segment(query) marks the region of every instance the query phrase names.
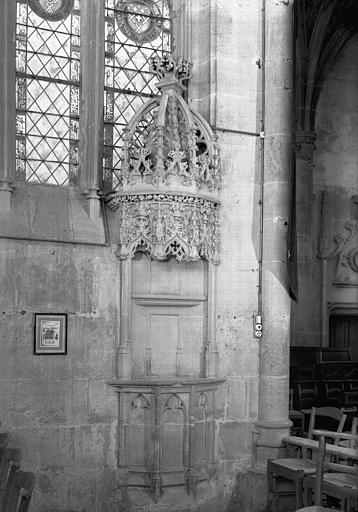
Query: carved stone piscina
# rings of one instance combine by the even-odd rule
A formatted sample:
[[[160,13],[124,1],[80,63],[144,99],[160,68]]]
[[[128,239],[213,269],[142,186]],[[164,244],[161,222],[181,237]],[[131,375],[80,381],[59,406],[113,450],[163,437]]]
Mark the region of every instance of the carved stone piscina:
[[[151,66],[161,81],[156,85],[162,93],[160,97],[150,100],[138,111],[125,130],[122,164],[118,191],[107,195],[106,201],[111,209],[118,210],[119,242],[118,256],[122,259],[133,256],[139,246],[143,246],[153,259],[162,260],[172,256],[179,260],[197,261],[202,258],[217,264],[219,260],[218,197],[220,178],[218,147],[210,126],[201,116],[190,108],[181,96],[184,89],[182,82],[189,79],[191,64],[180,60],[176,62],[169,56],[151,58]]]

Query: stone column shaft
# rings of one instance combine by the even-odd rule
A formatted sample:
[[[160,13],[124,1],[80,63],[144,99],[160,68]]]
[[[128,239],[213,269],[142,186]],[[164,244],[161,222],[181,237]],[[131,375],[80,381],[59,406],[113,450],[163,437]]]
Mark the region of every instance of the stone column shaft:
[[[132,273],[132,260],[130,258],[121,261],[120,268],[121,275],[120,298],[120,307],[121,315],[120,322],[119,341],[117,357],[117,378],[122,379],[130,379],[132,375],[131,344],[130,336],[131,318]]]
[[[268,455],[274,455],[274,450],[280,446],[282,437],[287,434],[290,423],[288,419],[290,322],[290,299],[288,294],[287,263],[287,233],[289,216],[290,184],[292,161],[292,135],[293,37],[293,1],[265,0],[265,80],[264,157],[263,210],[263,233],[262,290],[263,336],[260,343],[259,412],[258,421],[257,464],[264,466]]]
[[[6,210],[10,208],[10,198],[12,189],[11,184],[15,180],[16,152],[16,95],[15,97],[16,77],[15,42],[16,18],[16,1],[12,0],[2,0],[0,3],[0,111],[3,127],[0,131],[0,209]]]
[[[100,178],[102,168],[103,150],[103,111],[104,49],[104,2],[96,0],[86,0],[81,2],[81,73],[82,77],[81,94],[80,127],[79,155],[80,165],[80,182],[82,190],[87,196],[88,215],[92,218],[99,218],[100,204],[98,192],[102,184]]]
[[[192,6],[191,5],[192,0],[187,0],[184,2],[181,0],[172,0],[172,6],[173,18],[175,21],[173,24],[173,39],[175,54],[183,59],[191,61],[190,51],[191,51],[190,31],[191,27],[191,21],[190,14]]]
[[[297,252],[298,256],[297,260],[298,274],[298,303],[294,305],[293,310],[295,317],[294,321],[295,325],[295,344],[300,345],[310,345],[311,341],[312,289],[312,274],[311,270],[312,258],[312,218],[313,188],[312,163],[315,146],[315,134],[311,132],[306,131],[296,133],[296,207],[297,229]]]

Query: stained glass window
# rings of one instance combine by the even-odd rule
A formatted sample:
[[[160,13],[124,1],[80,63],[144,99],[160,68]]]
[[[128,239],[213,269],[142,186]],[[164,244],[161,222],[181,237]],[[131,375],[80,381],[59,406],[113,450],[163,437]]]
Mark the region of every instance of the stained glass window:
[[[144,102],[158,93],[155,85],[157,78],[149,69],[149,58],[155,54],[161,55],[171,51],[171,16],[169,0],[105,0],[105,77],[104,120],[104,180],[112,183],[113,189],[118,185],[121,163],[121,154],[123,130],[133,116]]]
[[[17,0],[16,59],[17,77],[16,81],[17,135],[16,153],[17,163],[16,167],[17,179],[24,179],[30,182],[63,185],[69,184],[78,174],[79,104],[80,66],[80,21],[79,0]]]

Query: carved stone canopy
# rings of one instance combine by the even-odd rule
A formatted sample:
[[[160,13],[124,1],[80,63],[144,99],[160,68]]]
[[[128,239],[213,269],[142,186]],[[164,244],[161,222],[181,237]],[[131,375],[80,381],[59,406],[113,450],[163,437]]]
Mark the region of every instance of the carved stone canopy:
[[[164,260],[171,256],[179,260],[197,261],[202,257],[213,263],[219,262],[218,193],[220,182],[220,174],[217,142],[209,125],[202,116],[189,107],[181,95],[185,89],[182,81],[190,79],[191,64],[182,60],[176,61],[170,54],[162,57],[153,57],[150,62],[151,68],[161,80],[156,84],[162,95],[150,100],[141,107],[125,129],[121,171],[119,187],[115,192],[107,195],[107,203],[111,209],[119,211],[119,247],[118,254],[121,259],[132,257],[138,248],[145,250],[155,259]]]

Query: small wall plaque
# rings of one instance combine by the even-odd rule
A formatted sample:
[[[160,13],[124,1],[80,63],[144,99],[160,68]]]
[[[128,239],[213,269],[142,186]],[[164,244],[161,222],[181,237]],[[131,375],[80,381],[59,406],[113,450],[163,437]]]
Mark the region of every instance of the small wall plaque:
[[[48,355],[67,354],[67,314],[35,314],[35,332],[34,355]]]

